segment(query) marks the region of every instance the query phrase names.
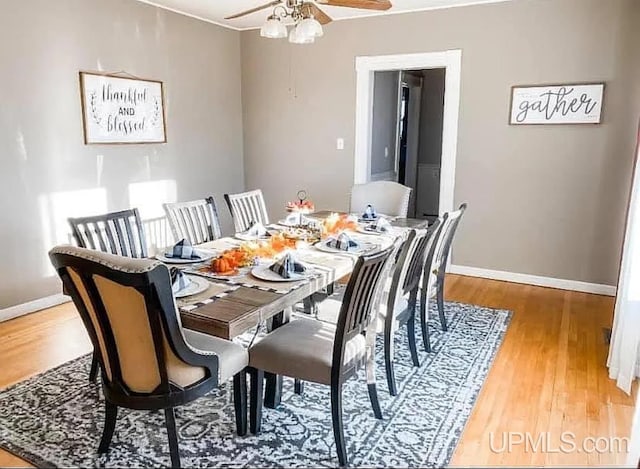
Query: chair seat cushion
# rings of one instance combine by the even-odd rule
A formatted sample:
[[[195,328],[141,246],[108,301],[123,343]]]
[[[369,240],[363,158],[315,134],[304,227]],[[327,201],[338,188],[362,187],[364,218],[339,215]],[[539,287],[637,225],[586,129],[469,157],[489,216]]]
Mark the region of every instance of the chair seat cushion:
[[[221,383],[226,381],[245,368],[248,364],[248,351],[243,347],[233,342],[207,334],[187,329],[183,329],[184,337],[187,344],[197,353],[204,354],[217,354],[219,362],[219,380]]]
[[[278,328],[264,337],[249,350],[249,366],[277,374],[323,384],[331,384],[331,373],[333,354],[333,348],[336,329],[335,325],[311,319],[299,318]],[[350,340],[345,346],[344,363],[347,367],[352,365],[364,356],[366,347],[364,336],[359,334]]]

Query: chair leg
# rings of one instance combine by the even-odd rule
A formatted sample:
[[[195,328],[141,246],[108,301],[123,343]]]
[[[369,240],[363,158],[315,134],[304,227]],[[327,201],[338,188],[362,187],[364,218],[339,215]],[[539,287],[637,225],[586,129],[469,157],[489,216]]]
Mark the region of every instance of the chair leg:
[[[347,465],[347,457],[343,426],[342,409],[342,388],[340,383],[331,383],[331,399],[332,419],[333,429],[337,453],[340,466],[343,467]]]
[[[97,356],[95,350],[92,355],[92,359],[89,377],[89,381],[95,383],[96,381],[98,369],[98,361]]]
[[[406,325],[408,338],[408,343],[412,359],[413,365],[417,367],[420,366],[420,363],[417,351],[415,332],[415,310],[409,315],[408,321]]]
[[[426,352],[429,353],[431,352],[431,347],[429,335],[428,322],[428,313],[429,299],[424,288],[421,289],[420,304],[420,318],[422,335],[424,347]]]
[[[392,343],[393,339],[392,332],[388,330],[389,328],[385,327],[384,353],[385,357],[385,365],[386,377],[389,391],[390,395],[395,396],[397,395],[397,390],[396,386],[393,362],[393,345]]]
[[[300,395],[302,395],[304,391],[304,381],[301,380],[297,378],[295,378],[294,381],[294,393]]]
[[[174,408],[167,408],[165,410],[165,414],[166,426],[168,435],[170,454],[171,460],[171,464],[173,468],[180,468],[180,458],[176,425],[175,420]]]
[[[368,392],[372,407],[374,415],[377,419],[383,419],[382,413],[379,402],[377,392],[377,388],[375,383],[368,383]]]
[[[247,432],[247,383],[246,372],[242,370],[234,376],[233,381],[234,404],[237,434],[240,436],[245,436]]]
[[[98,453],[103,454],[107,452],[111,442],[115,427],[117,416],[117,406],[109,401],[105,400],[105,420],[103,432],[101,440],[98,449]]]
[[[263,401],[263,393],[264,371],[252,368],[251,368],[249,369],[250,379],[250,407],[249,411],[250,417],[250,432],[253,434],[257,434],[260,432]]]
[[[444,300],[443,296],[444,288],[444,278],[440,279],[439,277],[438,281],[437,294],[437,304],[439,315],[441,326],[443,331],[445,332],[449,329],[447,327],[446,318],[444,312]]]

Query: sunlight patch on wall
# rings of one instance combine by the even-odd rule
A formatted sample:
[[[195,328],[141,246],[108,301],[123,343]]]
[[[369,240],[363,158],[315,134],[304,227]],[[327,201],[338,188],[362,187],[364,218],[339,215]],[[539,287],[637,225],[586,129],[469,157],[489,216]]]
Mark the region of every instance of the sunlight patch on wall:
[[[46,254],[53,246],[60,244],[69,244],[73,243],[67,218],[96,215],[107,212],[107,189],[101,188],[58,192],[47,194],[42,194],[38,197],[38,201],[42,231],[43,250]],[[44,271],[47,276],[55,273],[46,255],[43,256],[44,264]]]
[[[164,217],[163,203],[172,203],[177,201],[177,186],[175,180],[159,180],[146,182],[132,183],[129,186],[129,203],[130,207],[139,209],[141,218],[146,219]]]

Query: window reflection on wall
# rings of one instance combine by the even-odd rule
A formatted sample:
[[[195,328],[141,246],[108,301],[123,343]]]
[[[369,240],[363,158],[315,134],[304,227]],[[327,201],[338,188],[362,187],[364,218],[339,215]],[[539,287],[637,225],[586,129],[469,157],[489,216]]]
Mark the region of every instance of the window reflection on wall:
[[[43,251],[45,253],[57,244],[74,244],[71,236],[71,232],[66,218],[95,215],[107,212],[107,192],[105,188],[101,188],[56,192],[48,194],[41,194],[38,198],[42,231]],[[45,254],[43,258],[45,275],[53,275],[54,271],[49,262],[48,258]]]
[[[129,185],[129,206],[138,208],[143,221],[147,243],[150,253],[154,253],[159,249],[171,245],[173,241],[168,225],[162,205],[164,203],[172,203],[177,201],[177,189],[175,180],[159,180],[145,182],[133,183]]]

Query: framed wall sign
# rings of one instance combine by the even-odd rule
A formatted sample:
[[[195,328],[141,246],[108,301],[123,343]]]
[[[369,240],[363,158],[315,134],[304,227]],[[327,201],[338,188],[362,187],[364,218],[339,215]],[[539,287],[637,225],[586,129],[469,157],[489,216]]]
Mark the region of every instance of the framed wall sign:
[[[513,86],[511,90],[510,124],[515,125],[538,124],[599,124],[601,120],[604,91],[604,83],[585,83],[583,84],[572,84]]]
[[[123,144],[146,143],[166,143],[163,85],[161,81],[146,80],[96,72],[80,72],[80,86],[85,144]]]

